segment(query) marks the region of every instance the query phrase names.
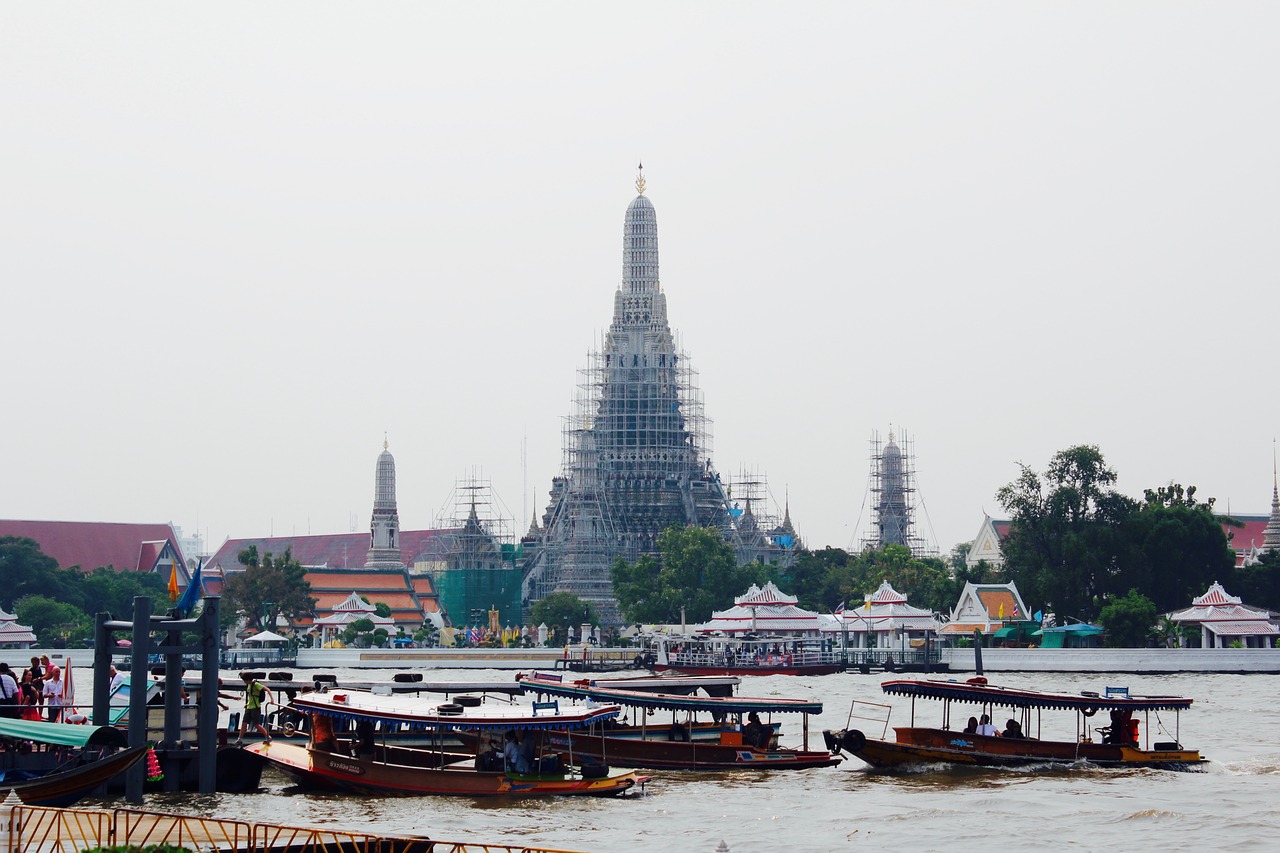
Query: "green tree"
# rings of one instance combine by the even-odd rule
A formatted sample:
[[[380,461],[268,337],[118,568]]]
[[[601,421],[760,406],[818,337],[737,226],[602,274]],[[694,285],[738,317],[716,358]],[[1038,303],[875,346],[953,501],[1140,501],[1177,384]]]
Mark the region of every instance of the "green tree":
[[[1105,642],[1108,646],[1121,647],[1145,647],[1157,626],[1157,608],[1155,603],[1135,589],[1130,589],[1126,596],[1113,599],[1101,609],[1098,620],[1106,630]]]
[[[251,546],[238,554],[238,559],[245,569],[228,577],[224,584],[224,612],[229,613],[232,621],[238,616],[244,618],[250,628],[261,629],[265,626],[274,626],[280,614],[293,621],[313,612],[316,602],[311,596],[311,588],[305,577],[305,570],[287,548],[281,557],[275,558],[269,553],[260,559],[256,546]]]
[[[682,606],[688,622],[702,622],[710,618],[713,611],[731,606],[735,596],[743,593],[752,584],[764,580],[766,569],[762,564],[754,563],[738,567],[733,550],[716,530],[693,526],[668,528],[659,535],[657,543],[661,557],[660,562],[643,555],[634,565],[620,559],[611,567],[614,590],[625,619],[634,622],[672,623],[680,621]]]
[[[1195,500],[1196,487],[1173,486],[1145,490],[1145,501],[1138,512],[1128,518],[1123,532],[1132,545],[1132,561],[1117,572],[1117,581],[1138,589],[1153,601],[1158,611],[1165,612],[1184,607],[1192,598],[1201,594],[1217,579],[1234,587],[1235,556],[1223,531],[1222,520],[1212,513],[1213,499],[1202,503]]]
[[[23,597],[16,602],[15,613],[19,623],[31,626],[39,644],[46,647],[60,647],[64,645],[80,645],[92,630],[92,621],[84,611],[73,605],[58,601],[47,596],[34,594]]]
[[[128,571],[118,572],[111,568],[100,567],[80,577],[80,586],[86,610],[93,612],[108,612],[119,618],[131,618],[134,596],[148,596],[152,598],[154,611],[159,612],[168,608],[167,578],[155,573],[144,573]]]
[[[1280,551],[1267,551],[1262,554],[1258,563],[1237,569],[1231,592],[1240,596],[1245,603],[1274,610],[1280,610]]]
[[[575,628],[584,623],[596,623],[597,615],[593,606],[589,603],[566,591],[560,591],[552,593],[532,605],[531,614],[534,623],[560,629],[561,633],[569,628]]]
[[[27,595],[38,594],[79,604],[79,593],[68,595],[68,586],[75,583],[77,573],[60,570],[56,560],[42,551],[36,541],[28,537],[0,536],[0,593],[7,601],[15,601]]]
[[[375,623],[368,616],[351,621],[342,631],[340,638],[344,644],[349,645],[359,642],[367,644],[376,629]]]
[[[997,498],[1013,520],[1010,533],[1002,544],[1006,576],[1016,582],[1026,601],[1040,601],[1060,614],[1092,619],[1106,596],[1122,589],[1116,576],[1133,561],[1132,546],[1122,533],[1121,526],[1139,508],[1136,502],[1110,488],[1117,479],[1097,447],[1080,445],[1056,453],[1042,477],[1024,464],[1017,479],[997,491]]]
[[[392,615],[392,609],[387,603],[379,601],[374,603],[376,615],[386,618],[390,618]]]

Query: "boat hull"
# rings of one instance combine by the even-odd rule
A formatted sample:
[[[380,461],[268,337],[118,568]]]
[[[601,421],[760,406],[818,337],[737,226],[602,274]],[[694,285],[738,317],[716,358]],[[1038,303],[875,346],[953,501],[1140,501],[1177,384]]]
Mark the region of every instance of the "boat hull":
[[[650,668],[656,672],[675,672],[687,675],[726,676],[770,676],[779,675],[814,676],[834,674],[842,671],[843,665],[834,663],[824,664],[771,665],[767,664],[746,667],[685,664],[670,664],[656,663]]]
[[[273,741],[246,747],[306,787],[376,795],[438,795],[476,797],[598,796],[607,797],[622,794],[640,781],[633,772],[614,773],[598,778],[585,778],[575,773],[520,776],[499,772],[486,772],[456,763],[443,766],[415,766],[407,764],[391,764],[312,749],[306,746]],[[427,757],[426,751],[415,751]]]
[[[11,788],[26,806],[67,807],[87,796],[114,777],[128,770],[146,755],[148,747],[140,746],[127,749],[69,770],[49,774],[30,780],[8,782],[0,784],[0,788]]]
[[[842,759],[825,751],[809,751],[785,749],[762,749],[701,739],[671,740],[661,734],[656,737],[642,737],[638,729],[633,729],[626,734],[605,736],[566,730],[547,731],[542,736],[542,746],[611,766],[660,770],[699,771],[756,770],[797,770],[838,765]],[[465,744],[469,733],[457,733]],[[663,732],[669,732],[671,727],[665,726]]]
[[[1101,767],[1152,767],[1176,770],[1194,769],[1204,762],[1197,750],[1143,750],[1136,747],[1088,742],[1046,741],[1034,739],[991,737],[926,728],[895,728],[896,741],[869,739],[856,730],[834,733],[835,740],[859,759],[877,768],[939,763],[976,766],[1020,766],[1054,764],[1066,766],[1082,762]]]

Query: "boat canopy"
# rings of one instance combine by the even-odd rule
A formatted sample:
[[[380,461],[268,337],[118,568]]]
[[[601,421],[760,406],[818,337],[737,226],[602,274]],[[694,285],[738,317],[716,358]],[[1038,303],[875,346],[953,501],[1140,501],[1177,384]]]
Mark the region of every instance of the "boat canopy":
[[[1085,711],[1108,710],[1140,711],[1159,710],[1184,710],[1192,704],[1193,699],[1173,696],[1129,696],[1127,690],[1108,691],[1109,695],[1052,693],[1002,687],[979,682],[975,679],[967,682],[948,681],[894,680],[881,683],[885,694],[1012,707]]]
[[[635,707],[674,710],[704,711],[719,713],[745,713],[752,712],[821,714],[822,702],[813,700],[739,697],[707,697],[657,693],[611,688],[608,681],[594,681],[564,682],[541,679],[535,676],[523,679],[520,683],[525,692],[568,697]]]
[[[562,713],[559,709],[529,709],[506,705],[463,708],[459,706],[428,704],[415,697],[399,696],[384,696],[348,691],[301,695],[291,702],[291,708],[306,713],[320,714],[344,721],[382,723],[405,726],[414,730],[470,731],[507,729],[526,730],[542,730],[582,728],[620,716],[622,709],[616,705],[570,710]]]
[[[0,718],[0,737],[31,741],[59,746],[82,747],[91,746],[122,747],[127,746],[127,736],[125,732],[110,726],[94,726]]]

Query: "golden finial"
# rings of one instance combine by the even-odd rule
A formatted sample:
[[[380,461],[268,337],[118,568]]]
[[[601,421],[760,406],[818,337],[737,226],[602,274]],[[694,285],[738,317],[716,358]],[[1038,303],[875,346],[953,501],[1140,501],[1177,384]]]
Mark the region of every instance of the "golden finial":
[[[646,181],[643,174],[643,165],[641,162],[638,166],[639,171],[636,178],[635,185],[638,194],[643,195],[646,189]]]
[[[384,451],[388,450],[389,448],[388,434],[384,431]]]

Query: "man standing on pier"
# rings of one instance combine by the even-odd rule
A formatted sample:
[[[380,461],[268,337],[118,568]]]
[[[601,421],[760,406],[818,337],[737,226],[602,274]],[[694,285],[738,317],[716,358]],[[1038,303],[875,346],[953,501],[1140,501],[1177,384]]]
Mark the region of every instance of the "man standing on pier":
[[[264,700],[271,701],[270,691],[256,679],[252,673],[245,672],[240,675],[245,684],[245,708],[237,741],[237,745],[242,745],[244,735],[251,725],[262,734],[265,743],[271,743],[271,738],[269,732],[263,724],[262,709]]]

